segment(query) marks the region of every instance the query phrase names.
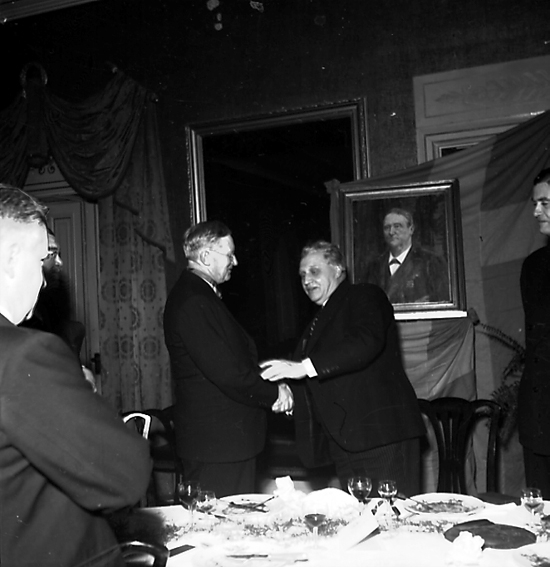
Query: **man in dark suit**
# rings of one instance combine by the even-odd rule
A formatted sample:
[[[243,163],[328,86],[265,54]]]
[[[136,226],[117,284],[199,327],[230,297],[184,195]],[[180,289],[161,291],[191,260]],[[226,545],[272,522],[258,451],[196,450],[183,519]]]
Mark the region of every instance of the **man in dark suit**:
[[[376,481],[385,478],[396,480],[400,491],[411,495],[420,491],[420,470],[419,439],[425,431],[416,396],[403,368],[397,330],[392,306],[381,289],[371,284],[351,285],[347,280],[343,257],[337,246],[321,241],[303,248],[299,272],[303,289],[310,299],[321,308],[303,336],[294,355],[294,361],[274,360],[263,363],[263,378],[271,381],[285,378],[303,381],[294,383],[296,440],[298,451],[305,465],[311,467],[327,463],[327,458],[335,464],[340,483],[345,487],[348,478],[361,473]],[[322,448],[329,449],[324,455]]]
[[[276,412],[291,411],[293,402],[291,391],[286,384],[275,385],[261,381],[255,344],[251,338],[233,317],[219,296],[217,286],[230,278],[233,267],[237,265],[234,243],[229,229],[219,221],[201,222],[190,228],[184,235],[183,249],[188,261],[188,267],[169,294],[164,313],[165,340],[169,351],[175,388],[175,426],[177,449],[183,463],[186,478],[200,481],[201,486],[215,491],[217,496],[255,492],[256,457],[264,447],[266,431],[266,410],[271,409]]]
[[[519,388],[518,411],[519,440],[523,447],[526,479],[527,486],[534,486],[542,489],[544,499],[550,499],[550,378],[549,374],[550,362],[550,246],[548,245],[535,251],[524,260],[520,278],[520,284],[525,317],[526,348],[525,365]],[[545,169],[535,178],[532,197],[534,207],[534,216],[543,235],[550,236],[550,169]]]
[[[43,283],[42,263],[48,254],[45,208],[23,191],[0,184],[0,564],[4,567],[73,567],[82,565],[98,567],[120,567],[124,565],[116,539],[106,519],[106,514],[135,504],[145,492],[150,479],[151,465],[148,442],[126,427],[114,409],[95,393],[83,376],[79,362],[66,343],[53,334],[16,326],[30,316]]]
[[[412,240],[415,228],[412,215],[404,209],[394,208],[385,216],[383,226],[385,240],[388,246],[388,251],[369,263],[367,267],[365,282],[376,284],[385,291],[391,303],[408,303],[441,302],[450,300],[449,282],[446,261],[434,252],[413,244]]]

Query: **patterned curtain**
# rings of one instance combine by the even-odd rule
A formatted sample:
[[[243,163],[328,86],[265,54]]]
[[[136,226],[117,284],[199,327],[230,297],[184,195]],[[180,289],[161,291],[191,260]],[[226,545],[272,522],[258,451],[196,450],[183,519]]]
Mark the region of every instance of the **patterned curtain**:
[[[100,333],[102,370],[100,380],[101,392],[121,411],[169,406],[172,402],[168,356],[164,343],[161,314],[166,300],[165,260],[175,260],[170,233],[155,108],[150,92],[118,71],[103,91],[80,103],[67,102],[48,91],[45,80],[27,85],[15,102],[0,114],[0,179],[22,187],[29,168],[27,157],[38,140],[43,145],[45,140],[52,155],[66,180],[77,193],[86,199],[99,202],[100,256]]]
[[[117,204],[112,196],[99,202],[100,262],[100,312],[101,392],[122,411],[152,408],[163,408],[171,404],[170,375],[168,355],[163,340],[162,313],[166,299],[166,288],[163,252],[157,248],[150,246],[135,230],[135,219],[131,212]]]
[[[168,353],[164,344],[162,316],[166,298],[166,285],[164,263],[165,250],[149,243],[169,243],[168,222],[158,222],[168,217],[164,195],[164,188],[154,106],[148,106],[137,136],[130,165],[123,181],[115,196],[99,200],[100,264],[100,325],[102,369],[101,378],[102,394],[112,400],[121,411],[152,408],[163,408],[171,404],[171,380]],[[135,187],[147,187],[148,191],[136,191]]]

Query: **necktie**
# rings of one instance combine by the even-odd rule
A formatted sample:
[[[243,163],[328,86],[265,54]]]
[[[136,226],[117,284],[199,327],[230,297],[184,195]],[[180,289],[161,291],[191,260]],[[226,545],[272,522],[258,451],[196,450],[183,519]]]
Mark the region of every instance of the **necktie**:
[[[389,263],[389,269],[392,276],[397,270],[401,264],[400,261],[395,258],[393,258]]]
[[[302,356],[306,357],[305,356],[307,345],[313,333],[319,317],[320,311],[321,310],[319,310],[311,322],[305,335],[302,342]]]

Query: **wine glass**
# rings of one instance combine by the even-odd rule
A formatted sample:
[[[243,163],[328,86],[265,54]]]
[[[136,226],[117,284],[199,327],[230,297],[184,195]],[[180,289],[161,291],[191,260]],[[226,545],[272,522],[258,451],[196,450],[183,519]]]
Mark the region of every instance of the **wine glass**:
[[[194,515],[193,515],[197,502],[200,491],[200,485],[198,482],[191,480],[182,480],[177,487],[177,493],[179,501],[184,507],[190,511],[191,517],[191,527],[193,527],[194,521]]]
[[[215,504],[216,498],[215,492],[211,490],[200,490],[198,494],[196,507],[198,511],[205,512],[209,512],[213,509]]]
[[[360,503],[365,504],[367,503],[367,500],[372,488],[372,483],[370,478],[363,476],[355,476],[348,479],[348,490],[352,496],[356,498]]]
[[[325,523],[326,519],[326,515],[322,513],[309,513],[304,516],[304,519],[307,526],[312,530],[314,539],[317,540],[318,536],[318,531],[319,527]]]
[[[381,498],[386,502],[387,502],[389,507],[394,514],[398,515],[394,506],[394,499],[397,494],[397,486],[396,481],[389,479],[383,479],[378,482],[378,492]]]
[[[378,494],[391,505],[393,505],[393,501],[397,493],[397,486],[396,481],[388,479],[378,481]]]
[[[524,507],[530,512],[534,520],[535,520],[537,514],[540,514],[544,508],[544,504],[541,490],[537,488],[532,487],[528,487],[521,490],[521,502]]]

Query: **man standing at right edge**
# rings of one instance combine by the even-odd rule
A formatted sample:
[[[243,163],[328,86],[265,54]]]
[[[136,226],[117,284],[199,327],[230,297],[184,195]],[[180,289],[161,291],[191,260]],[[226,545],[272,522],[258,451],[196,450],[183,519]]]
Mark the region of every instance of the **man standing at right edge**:
[[[545,499],[550,499],[550,259],[550,247],[547,245],[528,256],[523,263],[520,280],[522,299],[525,315],[526,351],[524,372],[520,383],[518,403],[518,417],[519,439],[523,447],[526,481],[527,486],[534,486],[540,488]],[[546,236],[550,236],[550,168],[546,168],[535,178],[532,199],[534,206],[534,216],[539,226],[539,231]]]

